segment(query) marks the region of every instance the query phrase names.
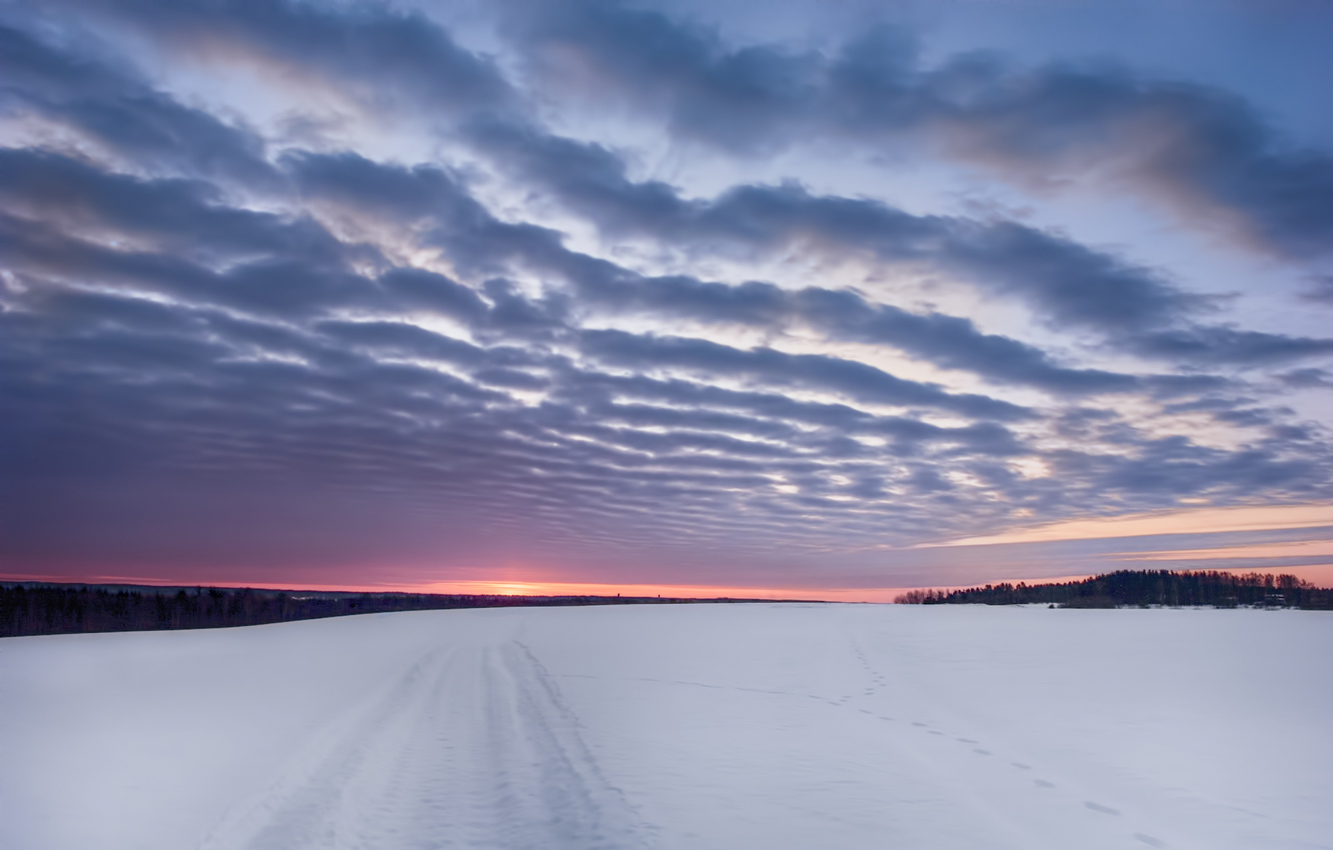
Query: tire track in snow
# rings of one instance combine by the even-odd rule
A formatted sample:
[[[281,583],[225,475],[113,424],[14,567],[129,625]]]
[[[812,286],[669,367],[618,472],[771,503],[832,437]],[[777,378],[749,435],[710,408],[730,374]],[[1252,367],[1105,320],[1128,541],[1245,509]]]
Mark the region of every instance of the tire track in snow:
[[[488,703],[493,720],[488,725],[491,763],[502,780],[502,809],[499,813],[505,840],[496,846],[507,848],[567,848],[571,850],[615,850],[644,847],[643,828],[621,792],[607,781],[580,733],[578,720],[565,702],[555,682],[527,646],[515,641],[492,650],[498,661],[485,668],[494,685],[487,692],[506,696]]]
[[[393,754],[403,748],[418,722],[423,703],[435,689],[451,658],[438,651],[424,654],[398,678],[348,709],[323,729],[314,732],[296,755],[289,759],[278,777],[257,793],[235,803],[202,844],[200,850],[234,850],[244,848],[356,847],[357,825],[366,819],[367,789],[386,783]]]
[[[521,643],[481,641],[427,654],[393,684],[314,738],[267,790],[233,809],[203,845],[203,850],[369,850],[471,848],[494,850],[604,850],[645,847],[644,829],[618,790],[608,784],[579,732],[578,721],[541,665]]]

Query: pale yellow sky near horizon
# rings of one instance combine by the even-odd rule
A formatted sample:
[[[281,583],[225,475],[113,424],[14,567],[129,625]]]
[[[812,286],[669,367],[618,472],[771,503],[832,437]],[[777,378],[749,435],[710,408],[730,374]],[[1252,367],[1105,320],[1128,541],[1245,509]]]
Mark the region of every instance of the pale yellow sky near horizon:
[[[1333,526],[1333,505],[1207,507],[1058,522],[984,536],[922,544],[910,548],[929,548],[1100,539],[1172,534],[1197,534],[1307,528]]]

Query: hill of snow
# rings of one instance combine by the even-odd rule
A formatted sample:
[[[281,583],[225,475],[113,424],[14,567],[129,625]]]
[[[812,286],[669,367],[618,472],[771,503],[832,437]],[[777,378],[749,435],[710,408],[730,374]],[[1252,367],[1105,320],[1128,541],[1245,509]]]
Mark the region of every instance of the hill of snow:
[[[307,848],[570,848],[765,848],[968,848],[1168,848],[1333,848],[1333,613],[1296,611],[1130,610],[762,604],[438,611],[373,615],[238,629],[17,638],[0,641],[0,846],[9,850],[303,850]]]

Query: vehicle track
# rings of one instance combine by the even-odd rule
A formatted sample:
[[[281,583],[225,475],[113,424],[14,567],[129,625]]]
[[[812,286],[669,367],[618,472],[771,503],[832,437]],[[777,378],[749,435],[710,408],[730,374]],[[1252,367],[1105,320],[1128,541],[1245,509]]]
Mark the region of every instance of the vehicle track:
[[[299,850],[303,848],[440,850],[444,848],[616,850],[645,846],[643,828],[619,790],[609,785],[580,734],[578,722],[544,668],[522,644],[508,640],[455,646],[426,653],[398,679],[315,736],[260,797],[238,804],[214,829],[202,850]]]

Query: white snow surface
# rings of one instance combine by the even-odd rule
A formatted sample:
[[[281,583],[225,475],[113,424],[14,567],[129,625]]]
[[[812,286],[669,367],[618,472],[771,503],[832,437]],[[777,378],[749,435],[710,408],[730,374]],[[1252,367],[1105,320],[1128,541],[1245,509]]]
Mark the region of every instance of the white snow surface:
[[[7,850],[301,850],[305,848],[726,848],[1023,848],[1264,848],[1333,848],[1333,615],[1323,612],[1228,610],[1054,610],[1033,607],[697,604],[683,605],[471,610],[383,614],[235,629],[18,638],[0,641],[0,848]]]

